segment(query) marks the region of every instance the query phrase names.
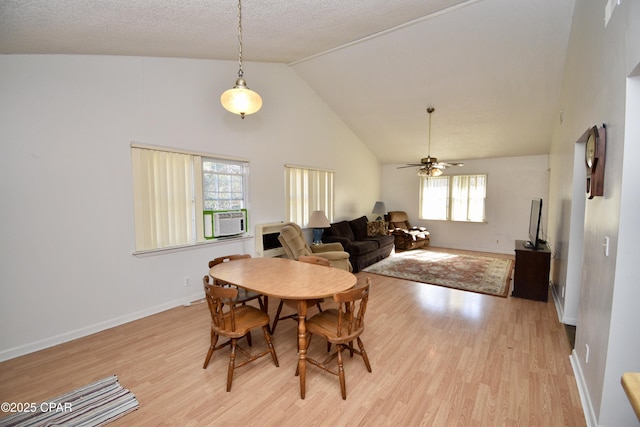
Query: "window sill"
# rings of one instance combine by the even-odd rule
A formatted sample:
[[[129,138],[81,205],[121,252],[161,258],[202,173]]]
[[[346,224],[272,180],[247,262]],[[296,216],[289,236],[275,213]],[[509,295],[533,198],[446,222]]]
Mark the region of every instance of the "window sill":
[[[420,220],[434,222],[456,223],[471,224],[487,224],[488,222],[487,220],[481,221],[466,221],[460,220],[440,219],[428,219],[420,218]]]
[[[192,250],[212,245],[219,245],[249,240],[254,238],[254,236],[246,234],[241,236],[235,236],[216,238],[192,244],[154,249],[135,251],[131,254],[137,257],[145,257]]]

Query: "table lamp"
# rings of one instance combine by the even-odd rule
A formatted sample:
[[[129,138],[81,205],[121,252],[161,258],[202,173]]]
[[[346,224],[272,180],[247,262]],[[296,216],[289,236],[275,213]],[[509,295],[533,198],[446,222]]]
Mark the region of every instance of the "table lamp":
[[[320,245],[324,228],[329,228],[330,224],[323,210],[312,211],[309,221],[307,225],[309,228],[313,228],[313,245]]]
[[[385,205],[383,201],[376,201],[373,208],[372,213],[380,215],[375,219],[378,220],[382,220],[382,215],[386,214],[386,209]]]

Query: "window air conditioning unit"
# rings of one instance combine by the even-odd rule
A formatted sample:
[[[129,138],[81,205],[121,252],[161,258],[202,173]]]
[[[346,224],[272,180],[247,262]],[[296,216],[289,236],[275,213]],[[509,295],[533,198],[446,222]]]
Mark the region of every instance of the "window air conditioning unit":
[[[231,236],[241,234],[247,232],[247,212],[246,208],[241,210],[233,211],[204,211],[204,228],[205,238],[209,239],[219,237]]]

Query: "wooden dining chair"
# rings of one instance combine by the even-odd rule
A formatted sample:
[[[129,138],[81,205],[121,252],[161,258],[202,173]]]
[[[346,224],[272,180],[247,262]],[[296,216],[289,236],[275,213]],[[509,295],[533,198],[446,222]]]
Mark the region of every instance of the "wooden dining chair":
[[[227,299],[223,300],[223,303],[230,305],[247,305],[242,301],[238,301],[237,297],[233,299]],[[211,286],[212,284],[210,281],[210,277],[207,275],[203,277],[203,285],[206,289],[206,286]],[[250,330],[246,335],[247,344],[251,347],[252,345],[252,336]],[[213,286],[217,286],[219,285],[215,285]],[[236,289],[235,286],[234,289]]]
[[[224,303],[237,297],[238,289],[231,287],[222,287],[205,283],[204,288],[211,316],[211,343],[203,366],[205,370],[214,352],[214,351],[228,345],[230,346],[230,359],[228,367],[226,392],[230,391],[233,378],[234,370],[270,353],[276,368],[279,364],[269,331],[270,318],[264,311],[248,305],[237,305]],[[252,329],[261,328],[268,348],[260,353],[252,354],[241,347],[237,341],[248,334]],[[240,362],[236,362],[236,350],[241,353],[247,358]],[[221,344],[217,344],[219,337],[227,338],[227,341]]]
[[[238,295],[232,302],[235,304],[246,304],[246,302],[257,299],[261,309],[266,312],[268,312],[268,297],[252,291],[249,291],[243,288],[236,287],[238,290]],[[251,254],[233,254],[219,257],[209,261],[208,265],[210,269],[216,265],[226,262],[229,262],[235,260],[251,258]],[[233,285],[215,280],[216,285],[229,287]]]
[[[273,334],[277,325],[280,320],[289,319],[298,320],[297,310],[298,300],[281,300],[278,306],[278,308],[271,327],[271,333]],[[331,263],[326,259],[318,256],[308,255],[298,257],[298,261],[330,267],[331,267]],[[325,299],[314,299],[312,300],[307,300],[307,309],[311,307],[316,306],[321,313],[322,309],[321,304]],[[284,305],[296,311],[295,313],[282,316],[281,313]]]
[[[330,373],[339,377],[341,389],[342,398],[346,400],[346,385],[343,361],[343,352],[346,348],[351,355],[356,354],[362,357],[368,372],[372,372],[370,363],[362,341],[360,337],[364,330],[364,318],[367,306],[371,282],[371,278],[367,277],[366,285],[339,293],[334,295],[333,300],[339,304],[338,309],[325,310],[306,321],[307,337],[307,349],[308,349],[313,335],[319,335],[325,338],[329,344],[337,345],[337,350],[321,363],[307,356],[306,361]],[[337,357],[338,371],[329,366],[330,362]],[[354,348],[353,341],[357,341],[359,349]],[[296,375],[300,374],[296,369]]]

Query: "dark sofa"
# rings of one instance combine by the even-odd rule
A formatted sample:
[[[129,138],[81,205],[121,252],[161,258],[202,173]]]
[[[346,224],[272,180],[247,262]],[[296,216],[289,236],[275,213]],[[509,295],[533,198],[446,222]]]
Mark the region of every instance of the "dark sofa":
[[[394,237],[386,234],[373,236],[368,236],[368,220],[366,216],[361,217],[350,221],[341,221],[336,223],[332,223],[330,228],[326,229],[321,240],[326,243],[339,242],[350,255],[349,259],[352,265],[354,273],[389,256],[394,247]]]

